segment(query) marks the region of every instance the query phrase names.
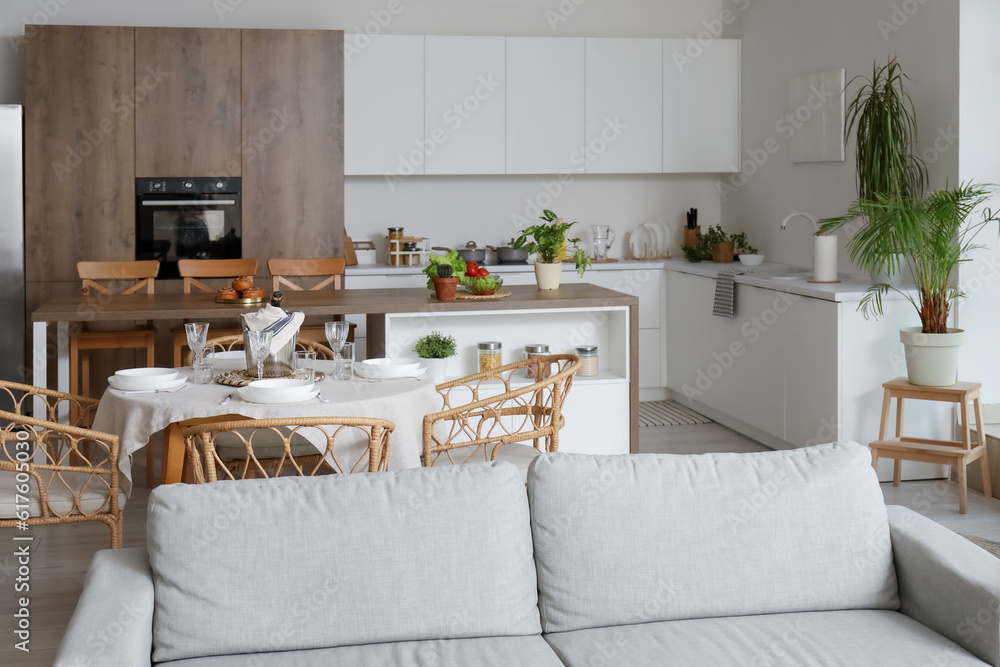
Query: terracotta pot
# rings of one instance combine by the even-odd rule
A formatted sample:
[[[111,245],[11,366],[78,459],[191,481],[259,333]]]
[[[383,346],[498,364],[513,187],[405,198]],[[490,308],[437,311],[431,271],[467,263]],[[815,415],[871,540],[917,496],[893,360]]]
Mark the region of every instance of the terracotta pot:
[[[455,301],[456,290],[460,279],[456,277],[445,278],[439,277],[432,277],[435,288],[435,293],[438,301],[443,303]]]
[[[725,242],[716,244],[713,249],[712,254],[713,262],[720,263],[729,263],[733,262],[735,253],[735,245],[733,241],[727,241]]]
[[[535,262],[534,269],[538,286],[542,290],[553,290],[559,288],[563,266],[561,262],[553,263],[549,263]]]

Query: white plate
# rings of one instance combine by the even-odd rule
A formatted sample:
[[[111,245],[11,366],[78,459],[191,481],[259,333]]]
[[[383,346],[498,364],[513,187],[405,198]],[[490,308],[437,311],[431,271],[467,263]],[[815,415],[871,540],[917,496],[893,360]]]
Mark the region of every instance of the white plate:
[[[428,370],[425,365],[415,369],[411,369],[401,370],[390,367],[386,368],[375,366],[360,364],[355,364],[355,370],[361,377],[369,379],[388,379],[414,377],[413,378],[422,376]]]
[[[421,368],[421,363],[419,360],[404,358],[374,358],[361,361],[361,364],[370,369],[385,370],[393,369],[398,370],[415,370]]]
[[[285,395],[263,395],[257,394],[251,391],[247,391],[248,387],[242,387],[237,389],[238,395],[244,400],[251,403],[264,404],[283,404],[300,403],[314,399],[319,393],[319,389],[314,389],[305,394]]]
[[[212,360],[216,371],[244,370],[246,367],[245,351],[239,350],[237,351],[221,351],[213,353],[209,353],[206,357]]]
[[[250,382],[245,388],[248,393],[263,397],[275,396],[284,397],[303,396],[315,390],[315,384],[309,380],[285,378],[277,378]]]
[[[649,229],[643,223],[631,231],[629,239],[632,257],[640,260],[653,252],[651,234]]]
[[[673,241],[673,232],[665,222],[657,221],[653,224],[655,224],[661,229],[663,242],[662,241],[661,248],[662,254],[669,252]]]
[[[654,252],[657,257],[662,254],[664,247],[664,240],[662,230],[656,222],[651,221],[644,223],[645,227],[650,230],[650,233],[653,239]]]
[[[179,376],[179,372],[175,369],[158,367],[142,367],[138,368],[117,370],[114,375],[124,381],[144,379],[148,378],[167,379],[175,379]]]
[[[169,391],[183,386],[187,381],[187,377],[174,378],[168,381],[154,384],[148,382],[144,385],[129,383],[122,383],[119,377],[111,376],[108,379],[109,384],[112,388],[124,391]]]

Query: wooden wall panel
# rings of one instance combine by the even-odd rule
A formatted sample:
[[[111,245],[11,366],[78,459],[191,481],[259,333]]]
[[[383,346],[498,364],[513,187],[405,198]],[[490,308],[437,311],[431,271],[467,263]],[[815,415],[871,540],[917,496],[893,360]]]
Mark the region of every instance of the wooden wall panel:
[[[75,263],[80,260],[134,260],[134,137],[133,90],[134,30],[125,27],[38,26],[36,35],[26,42],[25,79],[25,137],[26,277],[28,281],[71,281],[77,278]]]
[[[266,259],[273,257],[320,256],[342,256],[344,231],[343,128],[343,31],[242,30],[242,46],[243,202],[244,255],[260,259],[260,275],[266,275]]]
[[[135,78],[137,93],[145,98],[136,108],[136,177],[241,176],[240,146],[241,132],[240,31],[235,29],[179,28],[135,28]]]

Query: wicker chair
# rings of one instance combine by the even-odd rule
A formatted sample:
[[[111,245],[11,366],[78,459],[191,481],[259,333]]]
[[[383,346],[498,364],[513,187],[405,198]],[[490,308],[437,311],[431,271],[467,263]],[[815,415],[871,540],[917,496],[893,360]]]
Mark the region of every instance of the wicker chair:
[[[230,335],[207,340],[205,349],[207,352],[218,351],[229,351],[242,349],[243,345],[243,339],[242,335]],[[333,352],[328,347],[314,341],[299,337],[296,341],[296,350],[317,351],[317,359],[326,360],[332,360],[334,357]],[[193,353],[189,351],[186,360],[186,365],[191,365],[193,362]]]
[[[16,383],[0,381],[0,407],[11,407],[12,411],[0,410],[0,488],[4,489],[0,502],[0,528],[14,527],[23,522],[29,526],[100,521],[111,529],[111,548],[121,548],[125,497],[120,491],[118,462],[119,444],[118,437],[85,428],[98,404],[96,400]],[[25,416],[24,411],[36,397],[45,403],[46,420]],[[70,406],[76,425],[67,425],[55,421],[65,406]]]
[[[388,467],[389,439],[395,425],[391,421],[372,418],[334,417],[299,417],[295,418],[248,420],[208,423],[190,427],[183,432],[185,444],[195,483],[213,482],[221,479],[244,479],[256,477],[309,476],[320,474],[384,471]]]
[[[558,432],[566,423],[561,410],[581,362],[576,355],[551,355],[514,362],[493,370],[479,373],[437,385],[437,391],[442,395],[444,407],[443,411],[424,416],[423,437],[423,466],[463,463],[479,460],[506,460],[515,464],[525,475],[529,462],[542,452],[558,452]],[[531,378],[539,378],[533,382],[518,386]]]

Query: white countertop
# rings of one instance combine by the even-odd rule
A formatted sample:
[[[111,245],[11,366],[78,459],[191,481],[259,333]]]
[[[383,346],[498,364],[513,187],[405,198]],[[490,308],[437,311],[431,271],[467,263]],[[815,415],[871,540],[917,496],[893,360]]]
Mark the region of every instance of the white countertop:
[[[757,267],[745,267],[738,262],[732,263],[716,263],[708,261],[693,263],[683,259],[673,259],[662,262],[667,270],[713,278],[724,268],[740,268],[748,272],[735,277],[735,283],[742,284],[836,302],[860,302],[871,283],[869,276],[853,275],[841,275],[839,283],[814,283],[810,281],[812,273],[811,267],[794,267],[769,263],[765,263]],[[796,270],[804,272],[804,276],[800,278],[776,278],[771,275],[788,270]],[[905,298],[902,294],[891,291],[881,297],[885,300],[896,300]]]
[[[346,276],[397,275],[416,275],[422,273],[424,266],[392,266],[381,264],[361,264],[346,267]],[[667,260],[621,260],[615,262],[592,264],[588,271],[629,270],[649,269],[654,270],[662,270]],[[533,264],[483,264],[491,273],[502,274],[527,273],[534,273]],[[564,263],[563,272],[576,272],[575,265],[571,263]]]

